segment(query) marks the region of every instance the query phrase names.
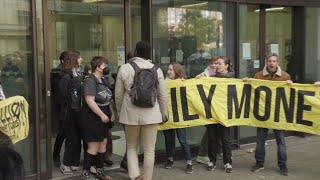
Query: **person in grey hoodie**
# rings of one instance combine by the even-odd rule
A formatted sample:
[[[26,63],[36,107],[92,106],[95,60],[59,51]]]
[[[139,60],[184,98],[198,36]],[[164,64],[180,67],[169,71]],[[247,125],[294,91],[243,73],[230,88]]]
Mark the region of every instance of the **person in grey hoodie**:
[[[231,167],[232,161],[231,156],[232,156],[231,152],[230,133],[230,128],[224,126],[220,124],[209,124],[208,126],[207,124],[208,138],[208,154],[210,161],[208,164],[207,170],[210,171],[214,170],[216,168],[216,164],[218,149],[219,145],[218,147],[219,138],[220,138],[222,142],[223,160],[225,171],[225,172],[230,173],[232,172],[232,165]],[[230,78],[234,77],[234,73],[231,66],[231,62],[230,59],[224,56],[219,56],[217,61],[218,61],[217,73],[216,73],[215,77]]]

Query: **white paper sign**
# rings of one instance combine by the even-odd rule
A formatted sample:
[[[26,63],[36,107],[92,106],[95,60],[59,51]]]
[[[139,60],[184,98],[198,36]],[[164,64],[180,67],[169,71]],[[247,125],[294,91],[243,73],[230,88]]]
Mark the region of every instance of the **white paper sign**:
[[[246,59],[251,59],[251,44],[249,43],[242,43],[243,51],[242,55],[243,53],[243,57],[244,61]]]
[[[254,68],[260,68],[260,60],[254,60],[253,64],[254,66]]]
[[[123,46],[118,46],[117,49],[117,54],[118,62],[118,66],[120,66],[124,64],[125,64],[125,47]]]
[[[161,57],[161,64],[169,64],[170,62],[170,57]]]
[[[183,62],[183,51],[181,50],[176,50],[176,61],[179,62]]]
[[[277,53],[275,54],[279,55],[279,45],[277,44],[270,44],[271,48],[270,46],[271,53]]]

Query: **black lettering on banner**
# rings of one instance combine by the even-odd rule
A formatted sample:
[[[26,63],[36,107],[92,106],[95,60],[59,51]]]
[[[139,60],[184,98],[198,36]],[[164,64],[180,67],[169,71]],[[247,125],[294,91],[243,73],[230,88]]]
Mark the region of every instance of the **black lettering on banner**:
[[[183,120],[186,121],[192,120],[199,119],[199,115],[198,114],[190,115],[189,112],[188,107],[187,96],[186,91],[186,87],[180,87],[181,104],[182,106],[183,116]]]
[[[5,112],[5,108],[6,107],[0,109],[0,116],[1,114],[0,119],[2,124],[5,124],[6,123]]]
[[[211,85],[209,92],[208,97],[206,95],[203,88],[203,85],[199,84],[201,85],[197,85],[198,91],[201,98],[203,104],[205,108],[206,118],[212,118],[211,107],[213,95],[215,91],[216,85]]]
[[[309,126],[313,126],[313,122],[309,121],[303,119],[303,111],[310,111],[312,110],[312,106],[304,104],[304,96],[315,96],[315,92],[310,91],[306,91],[300,90],[298,92],[298,100],[296,120],[297,124],[300,124]]]
[[[276,89],[275,115],[275,122],[279,122],[280,118],[280,106],[281,102],[282,102],[283,107],[286,118],[286,121],[289,123],[293,123],[294,113],[295,96],[296,92],[295,89],[291,88],[290,89],[290,100],[289,104],[286,97],[285,89],[282,87],[280,87]]]
[[[25,101],[21,101],[20,104],[21,102],[20,107],[21,105],[21,110],[23,111],[25,119],[29,118],[27,117],[27,113],[25,107]],[[28,110],[28,109],[27,108],[27,110]]]
[[[16,103],[13,103],[11,107],[11,111],[14,118],[15,117],[17,119],[19,119],[20,115],[20,105],[19,107],[20,103],[18,102],[14,102]]]
[[[235,111],[235,118],[240,118],[243,107],[244,106],[244,118],[249,118],[250,111],[250,107],[251,89],[252,89],[250,84],[245,84],[243,87],[240,105],[240,107],[239,108],[239,103],[237,93],[236,85],[228,85],[228,93],[227,98],[228,98],[227,102],[228,114],[228,119],[232,119],[233,117],[233,105],[234,103]]]
[[[171,98],[171,102],[173,117],[173,121],[175,122],[179,122],[179,118],[178,109],[177,101],[176,92],[176,88],[171,88],[170,90]]]
[[[10,119],[12,119],[13,118],[11,113],[10,108],[12,105],[7,105],[9,106],[5,106],[4,116],[8,124],[9,122],[10,124]]]
[[[271,108],[271,101],[272,93],[271,89],[265,86],[261,86],[255,89],[254,104],[254,108],[253,113],[256,119],[260,121],[266,121],[270,118]],[[265,98],[264,111],[264,115],[260,115],[259,113],[259,109],[261,105],[260,102],[260,98],[261,92],[265,92]]]

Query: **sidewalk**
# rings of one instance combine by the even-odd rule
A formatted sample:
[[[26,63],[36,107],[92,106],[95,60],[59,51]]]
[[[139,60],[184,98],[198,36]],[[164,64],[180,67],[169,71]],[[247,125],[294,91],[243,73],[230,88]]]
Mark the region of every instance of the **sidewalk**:
[[[175,162],[175,166],[171,169],[168,170],[163,168],[163,164],[156,164],[154,170],[153,180],[209,180],[213,179],[222,180],[257,180],[261,179],[276,180],[291,179],[316,180],[320,179],[320,172],[319,168],[320,160],[320,136],[314,136],[305,138],[295,137],[290,137],[286,138],[288,158],[288,162],[289,176],[284,176],[280,175],[277,165],[277,149],[275,140],[269,141],[266,147],[266,156],[265,169],[255,173],[251,172],[250,169],[254,162],[254,153],[248,153],[248,149],[254,148],[255,144],[244,145],[238,150],[233,151],[233,173],[229,174],[225,173],[223,168],[223,164],[220,159],[217,163],[217,168],[213,171],[206,171],[206,165],[198,163],[194,160],[193,165],[194,172],[191,174],[186,174],[184,170],[186,166],[185,162],[182,160]],[[119,169],[109,170],[111,176],[116,180],[129,180],[128,175],[124,173]],[[72,180],[79,179],[74,177]]]

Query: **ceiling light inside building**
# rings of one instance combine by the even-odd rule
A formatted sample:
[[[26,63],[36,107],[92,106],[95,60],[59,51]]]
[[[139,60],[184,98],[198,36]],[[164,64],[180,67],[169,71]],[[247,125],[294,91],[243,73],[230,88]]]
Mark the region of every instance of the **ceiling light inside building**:
[[[269,11],[280,11],[284,9],[286,7],[276,7],[274,8],[267,8],[264,10]],[[253,12],[260,12],[260,9],[258,9]]]
[[[83,3],[95,3],[104,1],[106,0],[82,0]]]
[[[202,3],[198,3],[194,4],[184,5],[181,6],[182,8],[191,7],[204,5],[208,4],[208,2],[204,2]]]

